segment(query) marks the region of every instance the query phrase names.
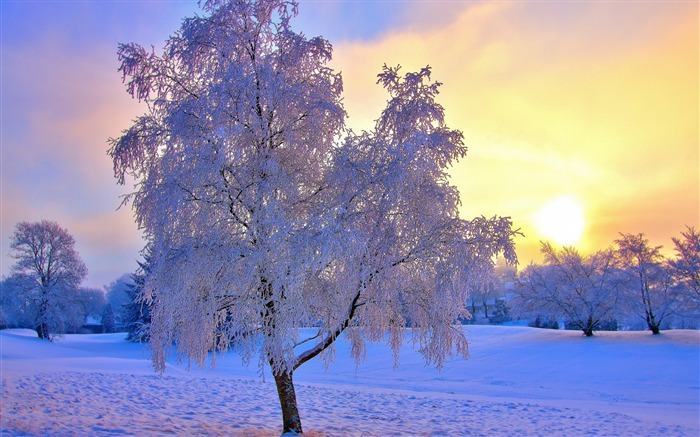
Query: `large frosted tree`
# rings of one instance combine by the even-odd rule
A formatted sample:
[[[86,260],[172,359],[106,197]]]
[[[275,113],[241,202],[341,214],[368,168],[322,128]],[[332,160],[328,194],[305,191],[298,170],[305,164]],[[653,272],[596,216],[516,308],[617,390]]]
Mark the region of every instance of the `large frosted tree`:
[[[155,367],[161,371],[174,343],[179,356],[204,364],[214,351],[238,347],[246,361],[255,359],[261,367],[268,366],[277,384],[285,432],[302,432],[292,377],[298,366],[319,355],[331,360],[334,341],[344,332],[357,361],[363,360],[365,341],[387,338],[397,353],[408,325],[427,361],[439,366],[454,352],[466,354],[468,341],[453,322],[464,313],[467,285],[491,273],[493,256],[502,251],[514,263],[511,222],[506,218],[463,220],[458,217],[459,192],[448,183],[447,168],[466,153],[461,132],[446,127],[443,108],[435,101],[440,83],[431,81],[429,68],[401,75],[398,68],[384,67],[378,80],[390,97],[373,130],[357,135],[345,129],[341,77],[327,66],[333,52],[330,43],[321,37],[309,38],[292,30],[289,20],[296,14],[297,2],[277,0],[204,1],[204,17],[187,18],[158,55],[136,44],[119,45],[120,68],[129,94],[148,104],[148,111],[110,145],[116,176],[122,184],[128,175],[138,182],[130,197],[139,225],[148,235],[151,257],[143,294],[151,303],[150,335]],[[300,339],[300,327],[317,326],[314,335]]]

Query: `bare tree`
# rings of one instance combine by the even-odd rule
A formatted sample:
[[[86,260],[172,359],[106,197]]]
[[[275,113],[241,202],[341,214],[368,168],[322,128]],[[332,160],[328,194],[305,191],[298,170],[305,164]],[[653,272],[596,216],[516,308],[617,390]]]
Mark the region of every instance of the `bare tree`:
[[[75,240],[66,229],[60,227],[56,222],[44,220],[36,223],[21,222],[16,225],[12,238],[10,254],[16,261],[12,268],[13,275],[23,278],[19,283],[24,285],[21,291],[26,301],[30,302],[35,314],[35,327],[40,338],[50,339],[53,334],[64,331],[67,311],[72,308],[71,299],[78,291],[81,282],[87,274],[87,269],[75,248]]]
[[[466,153],[461,132],[446,127],[443,109],[435,100],[440,84],[430,80],[430,68],[401,75],[398,68],[385,67],[378,77],[390,98],[373,131],[358,135],[344,130],[341,77],[327,66],[333,49],[327,40],[295,33],[289,24],[298,7],[295,1],[273,0],[204,1],[207,16],[185,19],[160,56],[136,44],[120,45],[119,58],[129,94],[148,103],[149,111],[119,138],[111,141],[116,178],[123,183],[127,174],[138,180],[137,191],[130,196],[139,226],[146,231],[152,256],[143,288],[144,298],[152,303],[150,333],[155,367],[163,371],[167,354],[175,342],[179,355],[203,364],[213,351],[237,346],[247,361],[256,356],[261,366],[269,366],[277,385],[285,431],[302,433],[293,382],[293,371],[317,355],[331,361],[334,341],[344,333],[358,362],[363,360],[366,340],[382,340],[387,333],[397,354],[409,319],[425,360],[440,367],[453,352],[467,353],[465,334],[452,323],[463,314],[467,285],[493,271],[492,257],[503,251],[511,262],[516,261],[509,218],[458,218],[459,193],[448,181],[447,167]],[[314,335],[300,339],[301,326],[318,326]]]
[[[622,283],[619,271],[615,268],[614,257],[612,250],[599,251],[589,256],[583,257],[574,247],[568,247],[558,250],[548,243],[542,243],[541,249],[545,259],[545,265],[529,265],[520,276],[519,287],[515,290],[518,294],[514,303],[520,312],[538,316],[565,317],[567,323],[577,327],[587,336],[592,336],[594,331],[601,322],[614,315],[618,307]]]

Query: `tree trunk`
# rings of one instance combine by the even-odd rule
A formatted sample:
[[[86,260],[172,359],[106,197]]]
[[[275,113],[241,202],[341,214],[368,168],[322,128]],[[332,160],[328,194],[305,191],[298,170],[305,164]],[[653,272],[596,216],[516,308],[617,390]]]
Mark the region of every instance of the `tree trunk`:
[[[35,319],[36,329],[38,337],[42,339],[50,339],[50,334],[48,324],[47,322],[48,318],[48,301],[46,287],[43,285],[45,281],[42,278],[42,299],[39,306],[37,315]]]
[[[648,327],[653,334],[656,335],[660,334],[660,322],[655,321],[655,316],[651,310],[647,310],[646,316],[646,320]]]
[[[37,334],[39,338],[44,339],[49,339],[49,331],[48,326],[46,322],[38,322],[36,328]]]
[[[595,325],[591,317],[589,315],[586,325],[583,330],[585,336],[590,337],[594,335],[594,327]]]
[[[283,433],[291,433],[302,434],[302,427],[299,413],[298,413],[296,396],[292,376],[292,372],[287,373],[273,374],[276,384],[283,416]]]

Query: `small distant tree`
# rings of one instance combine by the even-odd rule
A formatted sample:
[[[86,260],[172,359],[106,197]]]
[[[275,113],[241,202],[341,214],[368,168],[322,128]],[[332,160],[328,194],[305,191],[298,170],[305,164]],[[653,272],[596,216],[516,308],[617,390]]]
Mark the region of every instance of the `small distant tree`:
[[[150,343],[156,368],[162,371],[174,343],[180,355],[203,365],[212,351],[238,347],[246,361],[256,356],[260,365],[268,365],[278,388],[284,432],[302,433],[292,375],[299,366],[320,355],[330,362],[334,342],[345,332],[355,360],[363,360],[367,341],[387,338],[397,354],[409,319],[415,340],[428,363],[440,366],[454,353],[467,354],[467,338],[453,323],[464,311],[467,285],[493,270],[493,256],[502,251],[510,262],[515,262],[511,220],[499,217],[464,220],[459,217],[460,194],[449,182],[448,168],[466,153],[462,133],[446,127],[443,108],[435,100],[440,84],[432,81],[430,67],[404,74],[386,65],[377,78],[390,97],[373,130],[358,135],[345,131],[341,76],[327,66],[333,52],[330,43],[321,37],[309,38],[292,30],[290,21],[297,11],[297,2],[280,0],[203,1],[206,16],[185,19],[160,56],[134,43],[119,46],[120,67],[129,94],[148,103],[148,111],[118,138],[111,141],[115,175],[122,184],[128,174],[137,180],[137,191],[131,196],[138,224],[146,233],[153,256],[142,294],[151,303]],[[316,332],[308,338],[299,337],[302,326],[317,326]]]
[[[550,315],[541,316],[543,315],[538,315],[534,317],[534,320],[529,320],[528,326],[538,328],[546,329],[559,330],[560,326],[559,325],[559,321],[554,317]],[[581,328],[576,327],[577,330]]]
[[[476,321],[478,317],[478,313],[481,312],[484,319],[489,319],[490,315],[489,312],[488,303],[491,299],[495,299],[495,288],[496,286],[495,277],[491,275],[487,275],[484,279],[476,283],[471,284],[469,291],[469,304],[472,321]]]
[[[126,307],[130,304],[129,291],[131,285],[133,285],[133,281],[130,274],[124,274],[108,285],[105,288],[107,302],[111,304],[114,312],[115,322],[118,326],[124,324],[124,315]]]
[[[104,307],[101,318],[101,323],[103,327],[103,333],[113,333],[115,330],[115,321],[114,314],[111,303],[107,303]]]
[[[621,234],[621,238],[614,240],[617,246],[616,255],[621,267],[625,273],[627,278],[625,289],[625,304],[630,311],[643,319],[650,331],[654,334],[660,334],[662,322],[674,314],[677,303],[675,296],[675,284],[671,267],[660,252],[661,246],[652,247],[642,233],[635,234]]]
[[[50,339],[53,334],[65,331],[67,315],[75,306],[70,300],[74,299],[80,284],[87,274],[87,269],[75,248],[75,239],[56,222],[45,220],[37,223],[21,222],[16,225],[12,238],[10,256],[16,260],[11,272],[16,276],[16,283],[22,284],[21,292],[25,301],[31,306],[34,317],[34,324],[39,338]]]
[[[510,313],[510,309],[505,299],[501,298],[497,298],[495,301],[495,305],[492,316],[490,319],[490,323],[495,324],[501,324],[507,322],[511,320]]]
[[[614,262],[614,255],[611,250],[599,251],[589,256],[583,257],[574,247],[566,247],[560,250],[555,249],[550,243],[542,243],[541,250],[544,255],[545,265],[529,265],[521,275],[515,301],[521,313],[552,319],[564,317],[568,326],[574,326],[588,336],[592,336],[597,326],[617,311],[622,285],[622,281]]]
[[[81,287],[78,291],[72,298],[75,303],[77,315],[76,316],[79,320],[79,325],[84,324],[88,319],[99,320],[101,316],[106,302],[104,292],[100,288]]]

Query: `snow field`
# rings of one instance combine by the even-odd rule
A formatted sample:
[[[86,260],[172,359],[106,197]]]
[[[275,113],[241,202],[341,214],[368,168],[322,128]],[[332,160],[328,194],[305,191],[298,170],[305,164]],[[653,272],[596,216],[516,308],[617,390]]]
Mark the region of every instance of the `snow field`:
[[[471,359],[452,359],[441,372],[423,365],[422,358],[406,343],[399,366],[394,371],[391,351],[385,344],[369,344],[367,362],[356,369],[344,340],[337,345],[336,361],[325,371],[323,362],[317,359],[303,365],[295,375],[300,411],[307,436],[402,436],[406,435],[483,436],[541,435],[692,436],[699,435],[700,336],[697,331],[670,331],[654,337],[647,333],[601,333],[591,339],[574,332],[536,330],[531,328],[470,326]],[[235,353],[217,359],[217,368],[184,370],[186,364],[171,363],[162,377],[153,373],[143,346],[125,342],[123,334],[67,336],[52,344],[11,331],[0,332],[2,344],[2,435],[101,436],[128,435],[279,436],[281,416],[272,377],[259,378],[257,369],[242,367]]]

